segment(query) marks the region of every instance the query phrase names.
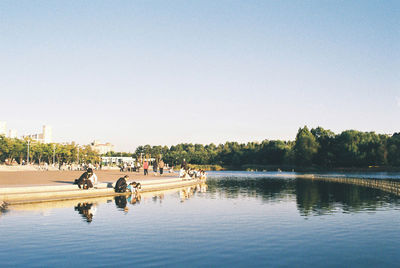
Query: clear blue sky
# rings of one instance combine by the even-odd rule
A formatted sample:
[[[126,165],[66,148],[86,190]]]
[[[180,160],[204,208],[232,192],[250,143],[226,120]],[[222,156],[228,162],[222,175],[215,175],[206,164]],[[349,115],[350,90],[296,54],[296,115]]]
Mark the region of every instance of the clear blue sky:
[[[117,150],[133,151],[138,144],[169,145],[183,142],[208,143],[260,141],[264,139],[294,139],[298,128],[304,125],[311,127],[321,126],[337,133],[347,129],[392,133],[400,130],[400,1],[140,1],[4,1],[0,1],[0,121],[7,121],[8,127],[17,129],[20,134],[39,131],[44,123],[53,126],[53,136],[58,141],[76,141],[85,145],[94,139],[109,141],[117,146]]]

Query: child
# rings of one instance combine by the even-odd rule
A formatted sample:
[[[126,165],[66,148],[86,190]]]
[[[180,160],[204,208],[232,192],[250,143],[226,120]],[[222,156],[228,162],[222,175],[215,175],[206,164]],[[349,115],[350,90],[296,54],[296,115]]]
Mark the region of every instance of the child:
[[[140,188],[141,190],[141,185],[140,183],[132,182],[127,186],[127,190],[131,192],[132,193],[136,193]]]

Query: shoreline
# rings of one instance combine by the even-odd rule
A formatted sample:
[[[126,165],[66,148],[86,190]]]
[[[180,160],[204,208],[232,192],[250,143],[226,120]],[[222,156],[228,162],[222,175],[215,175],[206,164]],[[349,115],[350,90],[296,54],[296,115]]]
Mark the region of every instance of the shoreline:
[[[87,198],[124,195],[129,193],[115,193],[114,186],[117,180],[125,175],[129,176],[127,183],[134,181],[141,183],[142,187],[139,193],[147,193],[172,189],[178,189],[184,187],[188,187],[203,183],[205,181],[199,179],[185,180],[181,178],[175,173],[168,173],[162,176],[158,175],[150,171],[146,177],[143,173],[131,172],[123,172],[112,170],[100,170],[95,172],[98,178],[98,183],[95,187],[88,190],[79,189],[77,185],[73,184],[75,180],[84,172],[82,171],[38,171],[0,172],[0,203],[6,204],[46,202],[49,201],[70,200],[82,198]]]

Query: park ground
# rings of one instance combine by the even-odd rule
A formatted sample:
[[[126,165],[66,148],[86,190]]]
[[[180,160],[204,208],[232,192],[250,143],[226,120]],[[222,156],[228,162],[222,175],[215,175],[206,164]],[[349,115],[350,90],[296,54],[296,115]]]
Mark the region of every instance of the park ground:
[[[72,184],[84,171],[2,171],[0,174],[0,187],[7,187],[30,186],[49,185]],[[99,182],[114,182],[124,175],[129,175],[129,181],[138,181],[176,177],[177,173],[167,173],[160,176],[160,174],[155,175],[150,168],[148,176],[144,176],[143,171],[139,172],[121,172],[118,170],[101,170],[95,171]]]

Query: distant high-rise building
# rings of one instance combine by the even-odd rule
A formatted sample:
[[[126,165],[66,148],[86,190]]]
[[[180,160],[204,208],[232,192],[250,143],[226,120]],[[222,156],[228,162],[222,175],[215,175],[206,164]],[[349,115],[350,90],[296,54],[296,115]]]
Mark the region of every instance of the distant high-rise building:
[[[44,125],[43,128],[42,133],[36,134],[31,134],[22,136],[22,138],[29,138],[36,141],[44,143],[51,143],[52,141],[52,128],[53,127]]]
[[[17,130],[13,129],[11,129],[10,128],[8,137],[11,138],[17,138]]]
[[[7,125],[5,121],[0,121],[0,135],[2,135],[6,136],[6,125]]]
[[[43,128],[42,134],[42,138],[44,143],[51,143],[52,141],[52,128],[53,127],[44,125]]]

